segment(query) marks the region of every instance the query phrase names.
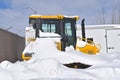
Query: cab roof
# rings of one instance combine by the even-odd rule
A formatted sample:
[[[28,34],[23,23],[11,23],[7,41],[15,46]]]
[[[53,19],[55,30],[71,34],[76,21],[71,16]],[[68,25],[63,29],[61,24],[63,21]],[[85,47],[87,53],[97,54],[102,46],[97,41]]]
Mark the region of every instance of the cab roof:
[[[79,16],[70,16],[58,15],[32,15],[28,17],[31,18],[36,18],[49,19],[57,19],[70,18],[75,18],[77,21],[79,18]]]

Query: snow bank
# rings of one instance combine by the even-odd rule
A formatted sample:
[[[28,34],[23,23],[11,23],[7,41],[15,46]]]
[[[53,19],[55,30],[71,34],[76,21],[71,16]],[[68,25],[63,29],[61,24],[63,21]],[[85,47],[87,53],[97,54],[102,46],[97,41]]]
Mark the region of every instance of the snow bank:
[[[41,74],[42,78],[44,75],[45,77],[50,76],[52,77],[53,76],[57,75],[57,70],[59,66],[59,62],[55,59],[44,59],[40,61],[32,64],[28,67],[29,69],[33,70],[38,73]]]
[[[35,53],[31,59],[27,61],[12,63],[8,61],[4,61],[0,63],[0,80],[37,80],[46,79],[46,80],[51,78],[54,79],[60,79],[67,80],[65,79],[82,80],[107,80],[105,79],[114,80],[119,80],[120,78],[120,53],[115,53],[94,55],[90,55],[84,54],[80,52],[76,51],[73,50],[71,46],[69,49],[68,47],[66,52],[64,52],[57,50],[55,43],[54,45],[54,40],[52,40],[49,38],[46,39],[42,38],[41,39],[37,39],[36,42],[33,42],[28,45],[24,51],[24,53],[27,52],[33,52]],[[64,66],[63,64],[68,63],[72,63],[75,62],[80,62],[86,64],[92,65],[92,66],[86,69],[72,69]]]
[[[23,53],[25,53],[30,52],[30,51],[35,53],[30,61],[34,61],[33,62],[37,60],[40,60],[46,58],[54,58],[58,60],[59,62],[63,64],[77,62],[81,62],[85,64],[94,65],[102,65],[108,63],[109,63],[113,60],[110,58],[106,57],[102,55],[90,55],[86,54],[76,51],[72,50],[74,49],[71,50],[72,47],[68,48],[67,47],[67,52],[62,52],[57,49],[55,43],[49,38],[46,39],[42,38],[41,39],[37,39],[36,42],[32,42],[32,43],[28,45]],[[49,47],[48,45],[49,43]],[[42,45],[44,46],[41,46]]]
[[[8,70],[7,72],[4,68],[3,70],[0,66],[0,80],[14,80],[14,78]]]

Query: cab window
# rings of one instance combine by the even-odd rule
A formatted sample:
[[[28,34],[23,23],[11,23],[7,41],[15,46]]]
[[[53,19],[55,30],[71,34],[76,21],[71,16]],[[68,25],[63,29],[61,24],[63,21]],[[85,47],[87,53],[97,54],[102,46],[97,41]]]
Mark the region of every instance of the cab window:
[[[42,24],[42,31],[45,32],[51,32],[55,33],[56,29],[56,28],[55,24]]]
[[[72,36],[72,34],[71,23],[65,23],[65,34],[68,36]]]
[[[29,24],[35,24],[36,23],[36,19],[34,18],[30,18],[29,20]]]

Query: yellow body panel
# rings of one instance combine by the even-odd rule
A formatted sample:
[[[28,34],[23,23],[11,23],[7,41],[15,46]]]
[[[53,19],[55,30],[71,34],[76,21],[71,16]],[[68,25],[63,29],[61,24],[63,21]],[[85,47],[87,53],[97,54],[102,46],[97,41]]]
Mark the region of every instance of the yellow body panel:
[[[57,49],[61,51],[61,42],[57,42],[56,41]]]
[[[76,46],[76,50],[80,51],[87,54],[95,54],[99,53],[100,49],[96,46],[95,45],[87,44],[86,46],[82,47],[80,47]]]
[[[34,42],[36,39],[33,37],[28,38],[26,39],[28,43],[29,42]]]
[[[60,15],[32,15],[28,17],[31,18],[36,18],[49,19],[62,19],[66,16]],[[79,20],[79,16],[73,16],[73,18],[76,18],[74,19]]]
[[[26,57],[25,54],[22,54],[22,59],[24,60],[28,60],[32,58],[30,57]]]
[[[31,18],[37,18],[50,19],[63,19],[64,16],[62,15],[32,15],[28,17]]]

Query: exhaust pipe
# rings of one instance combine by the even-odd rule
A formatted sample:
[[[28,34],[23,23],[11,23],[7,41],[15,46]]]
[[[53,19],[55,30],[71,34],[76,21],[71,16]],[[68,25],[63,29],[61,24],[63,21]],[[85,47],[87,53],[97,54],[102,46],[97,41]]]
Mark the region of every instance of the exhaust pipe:
[[[85,31],[85,24],[84,23],[85,19],[83,19],[81,23],[82,36],[82,41],[86,41],[85,38],[86,40]]]

